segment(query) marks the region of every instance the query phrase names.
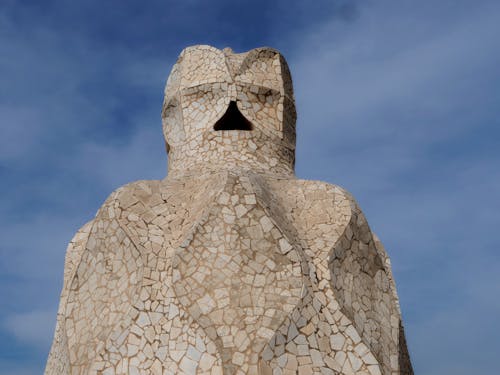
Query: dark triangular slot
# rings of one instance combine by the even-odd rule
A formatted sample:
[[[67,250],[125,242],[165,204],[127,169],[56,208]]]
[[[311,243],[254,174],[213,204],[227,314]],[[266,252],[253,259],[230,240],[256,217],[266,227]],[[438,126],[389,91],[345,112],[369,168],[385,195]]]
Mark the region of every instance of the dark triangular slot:
[[[249,121],[243,116],[239,110],[235,101],[231,101],[227,109],[225,114],[218,120],[214,126],[214,130],[218,131],[221,130],[238,130],[251,131],[253,127],[250,121]]]

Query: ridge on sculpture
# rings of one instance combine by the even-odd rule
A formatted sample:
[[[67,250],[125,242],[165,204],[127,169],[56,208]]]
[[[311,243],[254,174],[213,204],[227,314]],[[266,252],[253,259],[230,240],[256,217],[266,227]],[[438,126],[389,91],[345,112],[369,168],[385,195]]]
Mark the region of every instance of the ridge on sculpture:
[[[322,182],[297,179],[294,174],[296,114],[292,82],[287,63],[279,51],[263,47],[239,54],[209,46],[193,46],[183,50],[167,81],[162,116],[168,159],[168,176],[163,180],[133,182],[114,191],[89,223],[83,225],[68,246],[56,330],[45,374],[354,374],[377,375],[413,374],[406,347],[397,295],[387,254],[352,197],[342,188]]]

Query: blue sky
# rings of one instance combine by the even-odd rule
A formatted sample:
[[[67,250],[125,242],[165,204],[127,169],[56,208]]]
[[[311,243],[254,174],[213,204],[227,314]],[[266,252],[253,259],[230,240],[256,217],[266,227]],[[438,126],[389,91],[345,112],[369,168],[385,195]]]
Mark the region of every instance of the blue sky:
[[[65,248],[75,231],[93,216],[108,194],[123,184],[138,179],[161,179],[167,173],[160,118],[163,87],[174,60],[185,45],[199,44],[231,47],[238,52],[265,45],[280,49],[289,62],[294,80],[298,113],[297,176],[323,180],[343,186],[355,195],[375,232],[381,237],[392,259],[412,359],[417,374],[432,375],[493,374],[500,348],[500,257],[497,235],[500,222],[500,37],[500,3],[493,1],[251,1],[68,1],[56,0],[38,1],[2,0],[0,7],[0,237],[0,374],[41,374],[51,342],[61,284]]]

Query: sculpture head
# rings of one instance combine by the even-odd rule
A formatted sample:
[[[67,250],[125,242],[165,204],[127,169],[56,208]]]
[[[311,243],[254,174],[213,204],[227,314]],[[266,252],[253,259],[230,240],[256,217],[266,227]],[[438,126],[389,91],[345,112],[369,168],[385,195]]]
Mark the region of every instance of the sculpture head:
[[[295,129],[296,115],[291,76],[286,61],[278,51],[270,48],[258,48],[245,53],[235,54],[229,49],[220,50],[211,46],[197,45],[183,50],[172,70],[166,85],[162,116],[163,129],[169,157],[169,174],[179,174],[199,171],[205,169],[234,168],[255,169],[277,173],[293,174],[295,149]]]

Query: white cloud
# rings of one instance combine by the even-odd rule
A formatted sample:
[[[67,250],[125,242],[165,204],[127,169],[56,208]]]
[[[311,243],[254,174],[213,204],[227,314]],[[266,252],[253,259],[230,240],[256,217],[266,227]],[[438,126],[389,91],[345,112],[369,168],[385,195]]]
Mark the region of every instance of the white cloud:
[[[53,337],[56,317],[56,309],[51,309],[49,310],[36,310],[28,312],[10,315],[6,317],[3,323],[4,328],[21,342],[33,345],[43,349],[46,349],[51,342]]]
[[[75,166],[86,176],[109,188],[109,192],[128,182],[141,179],[161,179],[165,177],[167,170],[167,159],[159,112],[155,118],[145,118],[137,121],[137,129],[131,137],[124,142],[107,145],[93,142],[80,145],[79,154]]]
[[[417,137],[419,141],[439,136],[448,136],[459,129],[460,123],[449,126],[434,123],[436,116],[462,110],[465,101],[474,100],[469,89],[478,90],[473,80],[481,80],[481,69],[497,66],[500,60],[496,31],[498,6],[478,8],[475,13],[459,14],[457,20],[434,18],[423,12],[416,5],[406,13],[398,12],[398,7],[387,7],[381,2],[361,9],[359,18],[354,23],[340,24],[335,21],[309,33],[300,43],[292,61],[299,112],[299,119],[303,135],[311,140],[320,132],[330,135],[338,134],[363,141],[396,135],[402,128],[407,136]],[[400,123],[389,123],[395,117],[399,119]],[[419,118],[428,122],[416,123]]]

